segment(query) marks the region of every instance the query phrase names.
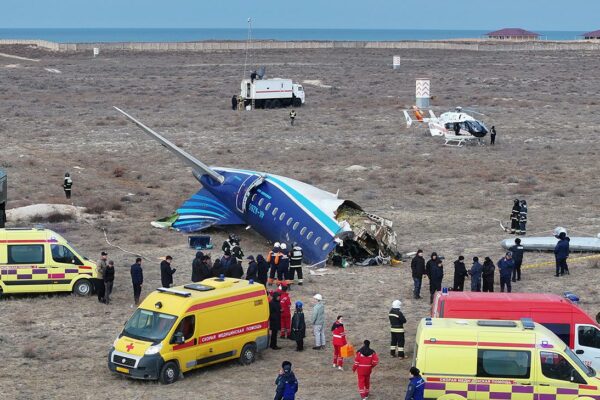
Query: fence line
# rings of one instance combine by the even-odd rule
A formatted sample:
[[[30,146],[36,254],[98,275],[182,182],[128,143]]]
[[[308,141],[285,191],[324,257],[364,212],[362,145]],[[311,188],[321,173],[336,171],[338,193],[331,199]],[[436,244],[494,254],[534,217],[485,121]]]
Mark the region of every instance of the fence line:
[[[250,43],[249,48],[258,50],[271,49],[422,49],[452,50],[493,51],[600,51],[600,41],[563,41],[559,42],[541,41],[525,41],[473,40],[471,41],[330,41],[257,41]],[[22,40],[0,39],[0,45],[32,45],[53,51],[68,52],[77,52],[90,51],[94,48],[105,50],[130,51],[216,51],[245,50],[246,43],[242,41],[211,41],[189,42],[127,42],[105,43],[57,43],[44,40]]]

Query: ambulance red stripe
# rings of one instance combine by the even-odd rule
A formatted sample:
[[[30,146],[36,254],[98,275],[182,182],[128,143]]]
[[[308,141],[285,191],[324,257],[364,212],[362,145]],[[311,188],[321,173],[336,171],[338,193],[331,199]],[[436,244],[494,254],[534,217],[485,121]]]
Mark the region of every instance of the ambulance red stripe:
[[[260,291],[251,292],[229,297],[198,304],[192,306],[187,309],[187,313],[203,309],[217,306],[251,298],[263,296],[266,293],[262,290]]]
[[[173,346],[173,350],[179,350],[199,345],[217,341],[227,339],[259,330],[268,329],[268,321],[264,321],[232,329],[214,333],[208,335],[200,336],[197,341],[191,340],[186,343],[178,345]]]

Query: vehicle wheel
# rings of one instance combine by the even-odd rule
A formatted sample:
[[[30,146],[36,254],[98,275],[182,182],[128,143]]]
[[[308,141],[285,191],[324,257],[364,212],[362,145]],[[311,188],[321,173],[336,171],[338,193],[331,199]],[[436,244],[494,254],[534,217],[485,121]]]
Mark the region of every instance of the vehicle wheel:
[[[73,288],[73,293],[80,296],[87,296],[91,294],[92,292],[92,285],[90,281],[86,279],[82,279],[78,281],[77,281]]]
[[[293,104],[291,104],[295,107],[301,107],[302,103],[301,99],[297,98],[294,98],[293,100]]]
[[[249,365],[253,363],[256,359],[257,349],[256,350],[256,345],[252,343],[247,343],[249,344],[244,345],[241,352],[239,362],[243,365]]]
[[[171,361],[164,364],[161,370],[160,374],[159,379],[162,384],[171,384],[177,381],[180,372],[177,363],[173,361]]]

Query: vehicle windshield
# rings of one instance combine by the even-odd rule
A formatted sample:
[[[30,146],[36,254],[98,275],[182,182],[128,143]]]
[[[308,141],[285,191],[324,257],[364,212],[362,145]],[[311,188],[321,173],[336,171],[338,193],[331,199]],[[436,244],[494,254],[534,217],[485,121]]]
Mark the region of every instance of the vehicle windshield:
[[[159,342],[163,340],[171,329],[178,317],[172,315],[141,309],[137,309],[136,311],[126,324],[123,330],[123,334],[132,338],[146,341]]]
[[[582,370],[585,372],[588,377],[594,377],[596,374],[594,369],[585,365],[572,351],[568,346],[565,348],[565,352],[571,360],[574,363]]]
[[[464,124],[465,124],[468,131],[472,134],[487,134],[488,132],[487,128],[481,122],[474,120],[472,121],[465,121]]]

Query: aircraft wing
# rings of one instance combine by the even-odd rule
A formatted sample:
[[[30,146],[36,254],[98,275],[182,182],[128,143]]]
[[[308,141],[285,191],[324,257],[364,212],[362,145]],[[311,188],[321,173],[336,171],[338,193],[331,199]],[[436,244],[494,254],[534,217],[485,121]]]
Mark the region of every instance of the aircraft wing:
[[[546,237],[525,237],[521,238],[521,245],[528,251],[553,251],[558,241],[559,240],[552,236]],[[571,237],[569,244],[570,251],[589,252],[600,252],[600,238],[586,237]],[[514,245],[514,239],[507,239],[502,241],[502,246],[505,250]]]
[[[225,179],[222,175],[210,168],[210,167],[177,146],[165,138],[161,135],[145,125],[141,122],[124,111],[117,107],[113,107],[119,112],[144,131],[150,136],[164,146],[187,164],[192,167],[196,175],[202,175],[206,174],[219,183],[223,183]]]

